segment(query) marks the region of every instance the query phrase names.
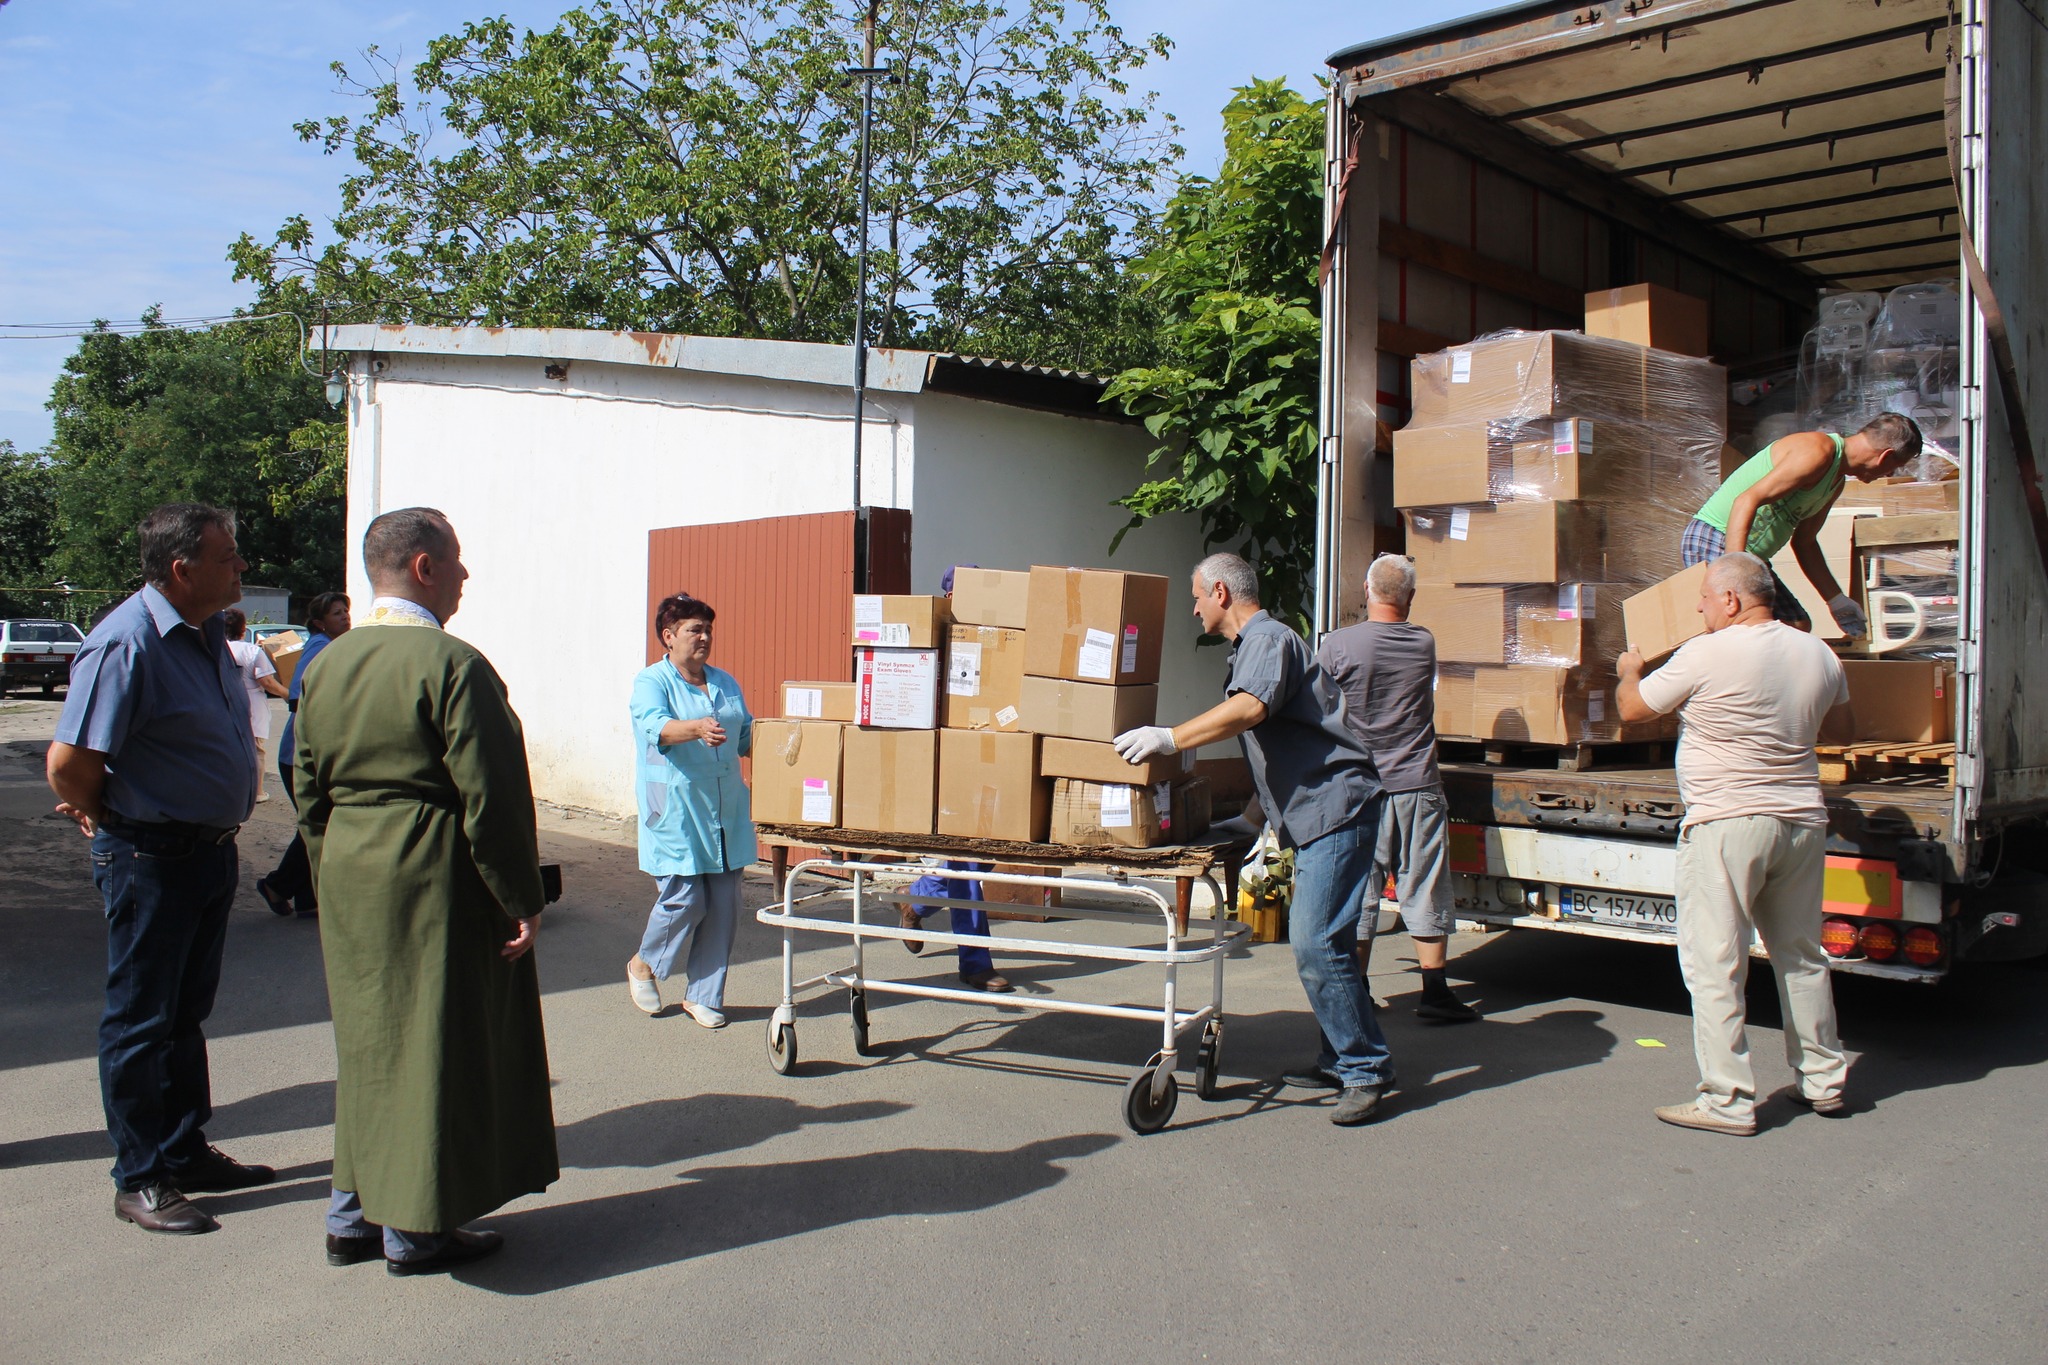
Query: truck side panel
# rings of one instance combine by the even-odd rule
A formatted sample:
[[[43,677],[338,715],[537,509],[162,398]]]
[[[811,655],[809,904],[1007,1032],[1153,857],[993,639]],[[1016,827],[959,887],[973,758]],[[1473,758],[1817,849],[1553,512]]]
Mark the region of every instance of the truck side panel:
[[[1982,519],[1979,558],[1983,591],[1980,627],[1981,814],[1996,819],[2048,807],[2048,602],[2041,557],[2023,499],[2021,476],[1998,398],[1996,375],[1980,345],[1975,367],[1983,383],[1975,467],[1983,492],[1974,500]],[[1971,193],[1979,251],[2005,315],[2038,460],[2048,432],[2041,368],[2048,363],[2048,178],[2041,174],[2042,149],[2048,146],[2048,34],[2020,0],[1982,0],[1976,8],[1986,21],[1981,39],[1990,60],[1973,63],[1985,88],[1963,92],[1985,124],[1981,150],[1965,149],[1965,161],[1981,158]]]

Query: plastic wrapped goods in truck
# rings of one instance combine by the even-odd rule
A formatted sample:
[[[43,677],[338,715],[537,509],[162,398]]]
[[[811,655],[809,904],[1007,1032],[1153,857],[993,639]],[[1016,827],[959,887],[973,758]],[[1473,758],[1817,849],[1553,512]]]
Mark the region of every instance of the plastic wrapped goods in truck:
[[[1418,572],[1416,619],[1437,634],[1447,670],[1438,688],[1439,731],[1450,736],[1560,744],[1661,737],[1669,725],[1624,729],[1612,702],[1614,658],[1621,652],[1619,604],[1633,592],[1678,570],[1683,527],[1719,484],[1728,392],[1725,371],[1706,360],[1578,333],[1510,331],[1416,359],[1412,366],[1413,422],[1394,435],[1394,500],[1407,512],[1408,548]]]

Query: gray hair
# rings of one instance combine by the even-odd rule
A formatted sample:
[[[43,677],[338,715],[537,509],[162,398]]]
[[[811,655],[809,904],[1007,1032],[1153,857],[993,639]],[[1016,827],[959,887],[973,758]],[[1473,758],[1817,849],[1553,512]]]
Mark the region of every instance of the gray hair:
[[[1380,555],[1370,565],[1366,577],[1369,601],[1381,603],[1406,612],[1411,604],[1416,590],[1416,571],[1413,562],[1407,556],[1389,553]]]
[[[146,515],[138,527],[141,567],[145,579],[161,589],[172,584],[172,565],[179,561],[195,561],[199,555],[205,530],[216,526],[232,538],[235,534],[235,521],[232,513],[214,506],[198,503],[172,503],[158,506]]]
[[[1753,600],[1765,605],[1775,605],[1776,586],[1771,567],[1759,556],[1743,551],[1726,553],[1712,562],[1706,576],[1708,584],[1722,590],[1733,591],[1743,600]]]
[[[452,537],[452,526],[445,514],[433,508],[411,507],[384,513],[373,520],[366,531],[363,548],[365,567],[373,584],[383,584],[402,577],[413,558],[424,552],[439,558],[448,554]]]
[[[1260,602],[1257,573],[1243,557],[1231,553],[1219,552],[1206,557],[1195,567],[1195,576],[1206,588],[1220,583],[1228,589],[1233,600],[1256,604]]]
[[[1863,426],[1858,433],[1877,446],[1895,451],[1902,460],[1909,460],[1921,454],[1923,440],[1920,428],[1911,418],[1899,413],[1887,411],[1879,414]]]

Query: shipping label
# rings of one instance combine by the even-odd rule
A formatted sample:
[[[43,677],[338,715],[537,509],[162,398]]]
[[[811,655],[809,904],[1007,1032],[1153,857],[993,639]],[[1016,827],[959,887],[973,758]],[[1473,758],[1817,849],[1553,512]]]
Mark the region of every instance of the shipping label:
[[[1455,508],[1451,512],[1449,538],[1456,541],[1465,541],[1469,538],[1470,512],[1468,508]]]
[[[828,779],[807,778],[803,780],[801,819],[802,823],[831,824],[833,817],[831,785]]]
[[[822,717],[822,689],[808,688],[785,688],[785,711],[788,717],[816,719]]]
[[[1122,653],[1120,663],[1120,671],[1124,673],[1136,672],[1140,632],[1139,627],[1135,624],[1125,625]]]
[[[1111,633],[1091,628],[1086,630],[1084,639],[1078,652],[1076,670],[1082,678],[1109,681],[1113,676],[1115,640]]]
[[[1133,787],[1122,784],[1111,784],[1101,787],[1100,810],[1100,825],[1105,829],[1130,827],[1133,823]]]
[[[978,643],[965,643],[956,641],[950,648],[947,681],[947,693],[952,696],[973,697],[980,695],[980,684],[982,661],[982,646]]]
[[[1020,718],[1020,712],[1013,706],[1006,706],[995,712],[995,718],[999,726],[1005,728],[1014,726]]]
[[[1472,354],[1469,350],[1456,350],[1452,352],[1451,384],[1468,384],[1471,378]]]

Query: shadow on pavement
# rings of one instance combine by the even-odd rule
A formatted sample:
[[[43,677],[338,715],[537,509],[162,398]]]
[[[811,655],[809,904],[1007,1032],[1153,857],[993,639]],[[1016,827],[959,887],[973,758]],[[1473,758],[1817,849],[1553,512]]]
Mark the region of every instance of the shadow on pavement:
[[[889,1217],[965,1213],[991,1208],[1052,1187],[1067,1175],[1058,1163],[1094,1154],[1118,1142],[1109,1134],[1082,1134],[1030,1143],[1012,1150],[906,1149],[848,1157],[747,1166],[706,1167],[681,1172],[676,1184],[492,1217],[483,1222],[507,1237],[506,1252],[456,1276],[477,1286],[513,1296],[537,1294],[847,1224]]]
[[[662,1166],[698,1160],[715,1153],[740,1150],[818,1124],[844,1123],[889,1117],[913,1107],[905,1102],[878,1100],[817,1107],[780,1097],[738,1094],[705,1094],[648,1101],[610,1110],[556,1129],[562,1166],[581,1168]]]
[[[333,1122],[333,1081],[304,1082],[218,1106],[206,1127],[209,1140],[219,1144],[246,1137],[325,1126]],[[103,1127],[0,1144],[0,1169],[95,1159],[112,1160],[112,1143]]]

